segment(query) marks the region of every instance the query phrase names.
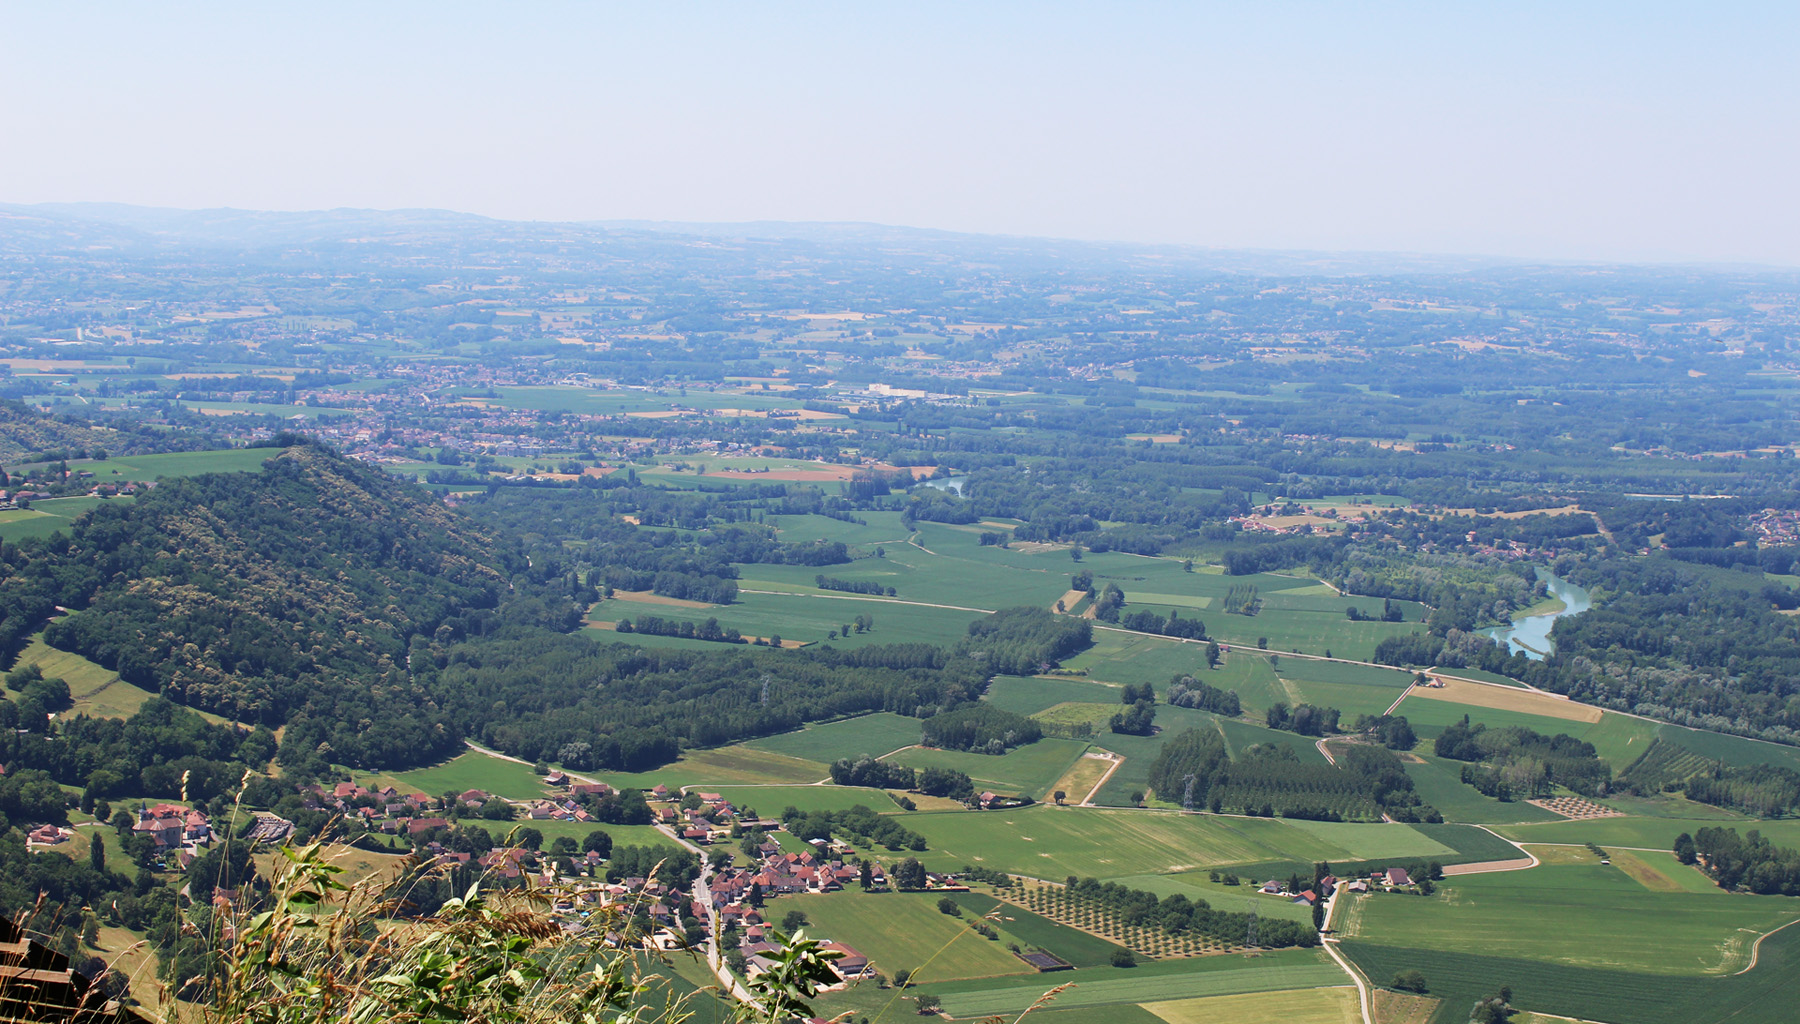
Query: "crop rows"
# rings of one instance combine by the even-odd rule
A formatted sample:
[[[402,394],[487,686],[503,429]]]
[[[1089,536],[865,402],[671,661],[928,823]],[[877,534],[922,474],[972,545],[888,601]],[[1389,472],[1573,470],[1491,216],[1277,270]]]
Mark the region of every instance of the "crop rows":
[[[1713,767],[1714,763],[1710,758],[1677,744],[1667,742],[1658,738],[1624,774],[1626,779],[1643,789],[1658,790],[1670,785],[1677,785]]]
[[[1055,922],[1096,935],[1130,949],[1135,953],[1153,959],[1193,956],[1234,951],[1242,947],[1192,935],[1171,936],[1159,928],[1125,924],[1118,911],[1095,900],[1083,897],[1062,886],[1021,879],[1018,886],[1002,892],[1003,897]]]

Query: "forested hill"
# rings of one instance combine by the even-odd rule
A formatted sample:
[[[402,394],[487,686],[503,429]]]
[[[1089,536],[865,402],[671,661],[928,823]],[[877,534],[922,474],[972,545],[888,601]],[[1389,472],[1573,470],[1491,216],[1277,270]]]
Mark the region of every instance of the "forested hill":
[[[0,464],[154,451],[185,450],[204,446],[192,432],[172,432],[151,427],[135,420],[119,419],[115,425],[96,425],[87,421],[49,416],[18,402],[0,400]]]
[[[525,558],[415,486],[309,443],[272,450],[260,474],[211,474],[165,481],[133,504],[105,504],[77,524],[68,540],[6,551],[7,590],[76,610],[45,630],[51,645],[76,651],[178,702],[244,721],[280,725],[330,744],[336,759],[358,764],[417,758],[453,747],[458,739],[407,670],[409,642],[452,639],[488,628]],[[16,642],[22,631],[16,622],[6,634]],[[8,600],[15,614],[32,610]]]

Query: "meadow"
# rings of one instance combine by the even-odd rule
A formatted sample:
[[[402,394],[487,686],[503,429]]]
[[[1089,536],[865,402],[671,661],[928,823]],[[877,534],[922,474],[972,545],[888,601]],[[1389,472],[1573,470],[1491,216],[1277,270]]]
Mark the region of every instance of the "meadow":
[[[885,760],[917,768],[949,768],[968,774],[978,789],[991,789],[1004,795],[1020,795],[1040,800],[1088,747],[1087,741],[1046,738],[1025,746],[1015,748],[1002,755],[991,755],[915,747],[900,751]]]
[[[1357,990],[1347,986],[1195,998],[1151,1003],[1143,1007],[1168,1024],[1328,1024],[1360,1024],[1362,1019]]]
[[[649,615],[668,621],[702,622],[715,618],[722,627],[737,628],[744,637],[772,637],[809,642],[830,642],[841,648],[927,639],[945,643],[965,634],[968,625],[983,613],[925,606],[891,600],[815,591],[811,594],[754,592],[752,581],[740,581],[739,600],[729,605],[693,608],[615,596],[594,606],[589,620],[608,623]],[[858,615],[872,616],[874,625],[864,633],[842,633]],[[630,643],[668,638],[631,636]],[[715,650],[725,645],[693,640]],[[626,639],[598,631],[601,639]]]
[[[1460,780],[1461,762],[1446,761],[1426,755],[1424,763],[1405,764],[1405,770],[1413,780],[1415,792],[1451,822],[1470,822],[1486,824],[1561,820],[1557,814],[1523,801],[1502,801],[1484,795]]]
[[[796,731],[751,741],[742,746],[828,764],[842,758],[855,759],[863,755],[877,757],[904,746],[915,744],[920,740],[920,720],[895,714],[877,713],[840,721],[809,726]]]
[[[1102,938],[1058,923],[985,892],[952,893],[951,898],[972,916],[986,916],[1024,947],[1048,950],[1077,967],[1093,967],[1108,966],[1117,946]]]
[[[877,971],[889,976],[902,969],[916,971],[919,986],[944,981],[1036,972],[1007,950],[1004,941],[986,940],[968,927],[968,917],[955,917],[939,912],[937,893],[868,893],[854,887],[839,892],[782,897],[769,905],[778,916],[796,910],[805,913],[811,922],[805,930],[810,937],[843,942],[868,956]],[[1005,922],[998,922],[995,927],[1004,931]]]
[[[738,808],[752,808],[765,817],[779,817],[786,807],[792,806],[804,812],[838,812],[857,806],[866,806],[880,813],[902,813],[897,803],[882,789],[821,785],[817,786],[722,786],[707,792],[718,792]]]
[[[920,856],[928,865],[954,868],[968,864],[1055,881],[1070,875],[1107,879],[1138,875],[1178,874],[1234,865],[1282,865],[1284,875],[1289,866],[1383,858],[1461,860],[1455,845],[1417,827],[1393,824],[1367,825],[1095,808],[1063,808],[1041,805],[1010,810],[981,812],[923,812],[906,816],[906,826],[926,836],[931,852]]]
[[[1800,819],[1761,820],[1722,813],[1702,818],[1685,818],[1634,816],[1494,826],[1496,831],[1519,843],[1595,844],[1605,847],[1658,850],[1671,850],[1675,838],[1683,832],[1692,833],[1699,828],[1721,826],[1735,828],[1742,834],[1752,829],[1759,830],[1777,846],[1800,847]]]
[[[1033,677],[999,676],[990,683],[985,699],[1003,709],[1030,716],[1062,703],[1093,703],[1115,705],[1119,703],[1120,687],[1075,677],[1037,676]]]

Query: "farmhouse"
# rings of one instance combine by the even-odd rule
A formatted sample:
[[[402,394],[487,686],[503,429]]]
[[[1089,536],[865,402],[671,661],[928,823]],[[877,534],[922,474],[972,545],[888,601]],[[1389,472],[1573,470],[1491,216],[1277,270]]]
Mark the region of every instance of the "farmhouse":
[[[821,945],[822,952],[836,952],[840,956],[831,964],[838,974],[847,980],[860,977],[867,971],[870,965],[867,957],[848,945],[838,942],[828,942]]]
[[[1385,884],[1390,887],[1407,887],[1412,885],[1413,881],[1406,870],[1402,868],[1388,868],[1385,874]]]

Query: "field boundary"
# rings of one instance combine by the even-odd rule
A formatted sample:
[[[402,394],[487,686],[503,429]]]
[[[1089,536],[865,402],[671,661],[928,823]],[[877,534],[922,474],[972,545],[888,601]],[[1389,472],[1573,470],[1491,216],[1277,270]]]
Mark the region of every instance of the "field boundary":
[[[1752,945],[1752,952],[1748,965],[1737,972],[1732,976],[1744,974],[1756,968],[1760,953],[1760,947],[1764,939],[1800,922],[1800,917],[1796,919],[1760,935]]]

